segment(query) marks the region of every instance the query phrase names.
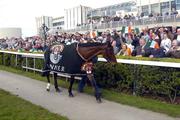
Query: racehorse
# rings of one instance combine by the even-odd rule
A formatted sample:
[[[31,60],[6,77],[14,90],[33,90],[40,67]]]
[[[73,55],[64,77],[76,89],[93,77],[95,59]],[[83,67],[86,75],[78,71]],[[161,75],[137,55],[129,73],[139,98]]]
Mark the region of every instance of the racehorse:
[[[50,85],[49,72],[53,72],[54,81],[54,85],[57,92],[58,92],[62,91],[58,88],[57,77],[57,73],[68,73],[70,76],[70,83],[68,91],[70,97],[73,97],[72,88],[74,81],[74,77],[78,75],[87,75],[87,77],[90,81],[93,87],[94,87],[94,91],[97,102],[101,102],[101,95],[98,89],[93,73],[93,67],[92,58],[96,56],[101,55],[108,61],[106,62],[117,62],[115,56],[113,52],[113,48],[109,42],[106,43],[76,43],[69,45],[61,45],[63,44],[51,46],[50,48],[45,51],[44,55],[45,61],[44,72],[47,77],[48,82],[47,87],[47,91],[51,90],[50,89]]]

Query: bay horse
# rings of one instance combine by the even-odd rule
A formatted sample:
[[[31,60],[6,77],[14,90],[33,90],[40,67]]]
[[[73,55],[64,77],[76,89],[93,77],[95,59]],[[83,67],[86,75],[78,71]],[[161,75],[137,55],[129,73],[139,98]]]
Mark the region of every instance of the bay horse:
[[[54,86],[57,92],[58,92],[62,91],[58,88],[57,77],[57,73],[68,73],[70,76],[70,83],[68,91],[69,92],[69,96],[72,97],[74,96],[72,92],[72,88],[74,81],[74,77],[78,75],[86,75],[89,80],[94,88],[94,92],[97,102],[101,102],[101,95],[99,91],[98,92],[98,87],[94,78],[93,71],[93,67],[92,58],[98,56],[98,55],[102,55],[107,61],[108,62],[117,62],[113,51],[113,47],[111,46],[110,42],[106,42],[108,43],[75,43],[71,45],[66,45],[59,47],[59,49],[53,46],[46,50],[44,54],[45,62],[44,73],[46,74],[44,74],[47,78],[48,82],[47,87],[47,91],[51,90],[50,89],[50,82],[49,73],[50,71],[53,72],[54,82]],[[56,61],[61,61],[60,64]],[[57,57],[52,58],[53,55]],[[62,52],[63,50],[64,52],[64,53]],[[54,52],[54,54],[51,53]],[[58,58],[59,55],[59,60]],[[61,52],[61,56],[60,54]]]

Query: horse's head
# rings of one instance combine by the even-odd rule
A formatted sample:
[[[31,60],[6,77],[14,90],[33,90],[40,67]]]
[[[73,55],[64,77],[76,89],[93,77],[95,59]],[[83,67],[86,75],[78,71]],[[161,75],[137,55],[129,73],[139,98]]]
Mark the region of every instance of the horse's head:
[[[77,51],[81,58],[86,61],[90,61],[93,57],[99,55],[103,55],[103,56],[107,61],[108,62],[117,62],[114,54],[113,48],[110,43],[111,42],[106,42],[108,43],[91,43],[81,44],[77,44]]]
[[[107,61],[108,62],[115,62],[116,63],[117,62],[116,57],[115,57],[113,48],[111,44],[110,43],[110,42],[105,43],[108,44],[105,46],[107,46],[104,50],[102,54],[103,56]]]

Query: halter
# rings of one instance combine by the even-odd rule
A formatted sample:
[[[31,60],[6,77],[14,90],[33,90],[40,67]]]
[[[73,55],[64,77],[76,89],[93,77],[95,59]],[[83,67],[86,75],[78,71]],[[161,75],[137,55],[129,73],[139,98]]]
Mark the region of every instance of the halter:
[[[85,58],[80,54],[78,47],[79,49],[79,44],[78,42],[76,49],[77,52],[80,57],[86,62],[89,60]]]

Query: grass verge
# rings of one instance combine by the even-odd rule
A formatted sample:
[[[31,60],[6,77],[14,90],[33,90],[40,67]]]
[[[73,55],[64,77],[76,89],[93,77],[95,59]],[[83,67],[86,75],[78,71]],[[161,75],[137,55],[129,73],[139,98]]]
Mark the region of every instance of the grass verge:
[[[103,89],[102,91],[103,95],[103,99],[104,98],[108,100],[123,104],[136,107],[138,108],[150,110],[156,112],[163,113],[173,117],[180,117],[180,105],[177,105],[165,103],[157,100],[150,99],[137,96],[127,95],[128,94],[119,93],[112,91]],[[44,81],[46,82],[46,78],[43,77],[38,74],[15,69],[16,68],[12,68],[0,65],[0,70],[2,70],[18,74],[28,77],[32,78],[33,79]],[[60,80],[58,82],[61,87],[68,88],[68,83],[64,81]],[[85,93],[89,94],[93,94],[92,88],[88,87],[85,88]],[[74,87],[74,89],[77,89],[77,84],[75,84]]]
[[[39,106],[33,104],[18,97],[14,95],[10,94],[10,93],[0,89],[0,119],[3,120],[68,120],[68,119],[59,115],[51,113],[43,108]]]

